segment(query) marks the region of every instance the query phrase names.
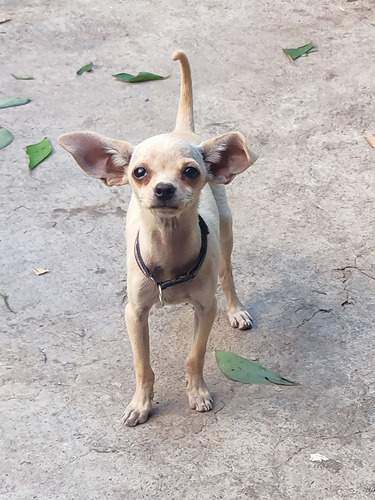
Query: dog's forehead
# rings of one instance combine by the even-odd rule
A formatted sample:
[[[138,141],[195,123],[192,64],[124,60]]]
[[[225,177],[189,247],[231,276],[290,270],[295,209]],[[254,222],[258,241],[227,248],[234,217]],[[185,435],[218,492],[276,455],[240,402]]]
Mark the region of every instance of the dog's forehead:
[[[190,158],[194,160],[198,163],[202,163],[202,156],[198,147],[191,144],[191,143],[171,134],[162,134],[147,139],[135,147],[133,154],[133,161],[138,162],[143,162],[151,164],[157,162],[177,162],[183,158],[184,159]]]

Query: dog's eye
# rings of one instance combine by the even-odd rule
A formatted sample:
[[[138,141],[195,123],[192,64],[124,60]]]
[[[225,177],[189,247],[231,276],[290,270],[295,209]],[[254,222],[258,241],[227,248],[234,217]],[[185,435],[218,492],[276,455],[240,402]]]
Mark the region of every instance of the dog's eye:
[[[190,179],[194,179],[198,177],[200,174],[198,170],[194,167],[189,166],[184,170],[183,174]]]
[[[141,166],[140,166],[133,171],[133,175],[136,179],[140,180],[144,178],[147,174],[147,171],[145,167]]]

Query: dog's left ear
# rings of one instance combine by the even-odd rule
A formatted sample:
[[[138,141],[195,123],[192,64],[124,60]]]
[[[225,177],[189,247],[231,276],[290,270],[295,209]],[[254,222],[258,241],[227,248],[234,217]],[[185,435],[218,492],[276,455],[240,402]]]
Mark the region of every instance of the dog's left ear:
[[[127,170],[133,151],[132,145],[124,141],[114,140],[96,133],[87,131],[63,134],[58,140],[59,144],[71,154],[82,169],[92,177],[99,179],[108,186],[123,185],[128,183],[127,174]]]
[[[208,169],[208,180],[217,183],[228,184],[233,180],[235,176],[243,172],[256,161],[257,157],[255,154],[250,152],[247,146],[245,137],[240,132],[230,132],[201,143],[199,147]]]

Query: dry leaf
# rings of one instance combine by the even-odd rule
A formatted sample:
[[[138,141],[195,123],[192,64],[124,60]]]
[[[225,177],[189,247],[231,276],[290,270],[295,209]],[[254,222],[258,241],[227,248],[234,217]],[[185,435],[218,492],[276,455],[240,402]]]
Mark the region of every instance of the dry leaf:
[[[37,276],[45,274],[50,272],[49,271],[48,269],[40,268],[34,268],[34,271]]]
[[[315,462],[324,462],[329,460],[330,459],[325,456],[321,454],[317,453],[315,454],[311,454],[310,457],[310,461]]]
[[[10,18],[6,17],[2,18],[0,18],[0,24],[10,21]]]
[[[371,133],[373,132],[369,132],[368,134],[364,136],[368,143],[375,149],[375,136]]]

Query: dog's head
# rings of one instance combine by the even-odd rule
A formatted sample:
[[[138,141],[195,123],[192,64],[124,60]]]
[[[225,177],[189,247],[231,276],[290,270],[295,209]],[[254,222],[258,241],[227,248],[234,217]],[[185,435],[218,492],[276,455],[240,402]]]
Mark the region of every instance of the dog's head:
[[[227,184],[238,174],[247,169],[257,158],[249,152],[244,136],[237,132],[228,133],[209,140],[195,146],[173,133],[155,136],[144,141],[135,147],[126,142],[111,139],[92,132],[75,132],[62,135],[59,139],[59,144],[71,154],[84,171],[93,177],[99,179],[109,186],[116,186],[130,184],[142,207],[159,216],[168,217],[176,216],[190,206],[198,203],[199,194],[206,182],[213,182]]]

